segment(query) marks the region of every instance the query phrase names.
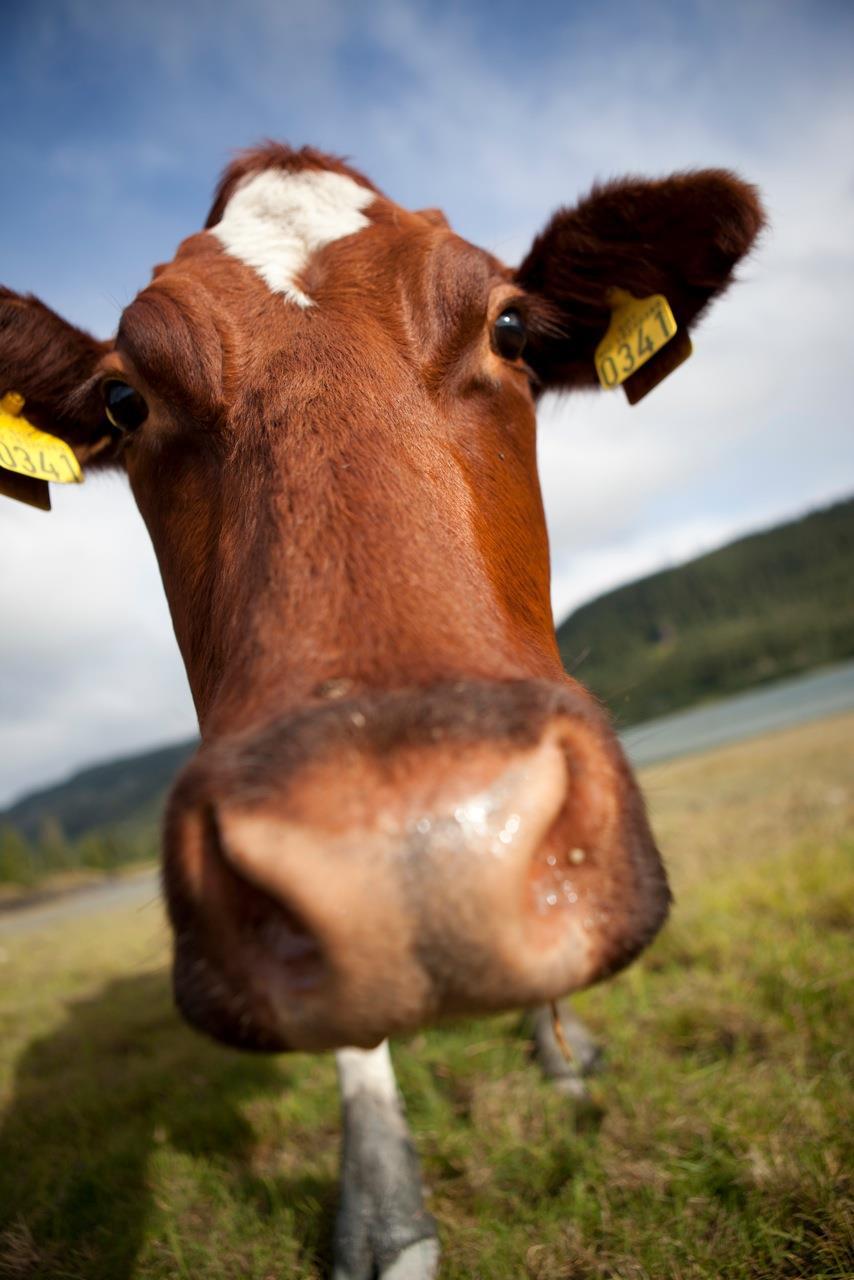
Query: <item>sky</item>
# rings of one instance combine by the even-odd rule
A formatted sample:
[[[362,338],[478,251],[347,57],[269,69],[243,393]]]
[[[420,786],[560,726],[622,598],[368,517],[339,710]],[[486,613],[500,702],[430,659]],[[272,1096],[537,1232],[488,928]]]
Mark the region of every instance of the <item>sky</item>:
[[[216,177],[235,150],[269,136],[346,155],[394,199],[411,208],[441,205],[458,233],[514,264],[553,210],[582,196],[597,178],[710,166],[730,167],[761,186],[772,227],[727,296],[695,333],[694,357],[633,409],[619,391],[547,400],[540,411],[539,464],[551,540],[555,617],[608,588],[854,492],[851,314],[854,285],[854,5],[812,0],[647,0],[643,3],[555,3],[292,0],[2,0],[4,69],[0,85],[0,282],[36,294],[74,323],[107,337],[153,267],[203,224]],[[195,717],[148,538],[123,479],[113,475],[54,490],[51,516],[0,500],[0,803],[89,763],[191,735]]]

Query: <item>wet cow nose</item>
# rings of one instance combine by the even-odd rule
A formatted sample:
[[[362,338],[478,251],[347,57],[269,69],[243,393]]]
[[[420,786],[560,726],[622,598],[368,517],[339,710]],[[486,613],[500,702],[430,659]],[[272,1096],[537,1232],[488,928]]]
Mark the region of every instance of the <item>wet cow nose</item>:
[[[422,792],[417,803],[384,807],[357,825],[336,823],[328,798],[336,794],[326,778],[314,780],[318,795],[327,795],[327,814],[315,813],[313,821],[291,821],[260,809],[217,806],[220,852],[231,870],[276,906],[262,926],[272,945],[256,947],[251,983],[262,986],[275,1022],[292,1028],[300,1047],[322,1048],[344,1043],[371,1045],[393,1030],[415,1025],[443,1014],[521,1005],[540,999],[544,990],[582,984],[589,966],[589,939],[579,925],[568,962],[565,932],[575,926],[554,912],[556,855],[544,852],[548,834],[566,805],[569,783],[566,755],[558,741],[550,740],[509,762],[472,752],[466,764]]]
[[[438,737],[422,730],[403,746],[380,726],[368,742],[354,736],[333,750],[318,751],[283,776],[271,766],[270,740],[203,750],[173,794],[167,826],[166,884],[176,936],[176,992],[187,1017],[224,1039],[271,1048],[323,1049],[348,1044],[371,1046],[387,1035],[449,1016],[537,1004],[588,984],[626,963],[654,936],[666,913],[669,893],[639,795],[618,747],[595,716],[566,714],[561,707],[542,723],[537,740]]]

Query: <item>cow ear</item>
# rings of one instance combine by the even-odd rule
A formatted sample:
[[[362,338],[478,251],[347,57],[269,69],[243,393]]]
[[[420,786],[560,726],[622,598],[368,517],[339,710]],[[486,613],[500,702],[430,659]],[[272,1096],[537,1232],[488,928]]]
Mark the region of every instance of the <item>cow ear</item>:
[[[82,466],[106,465],[115,457],[115,434],[106,419],[97,371],[99,363],[113,344],[99,341],[67,322],[33,296],[21,296],[0,285],[0,393],[5,411],[19,411],[25,422],[68,445]],[[0,471],[0,492],[47,509],[50,505],[46,482],[29,475],[28,448],[16,447],[14,434],[11,445],[7,442],[3,457],[19,465],[16,470],[4,464]]]
[[[544,302],[547,319],[531,336],[525,356],[545,389],[568,389],[598,384],[593,354],[609,327],[616,290],[638,299],[662,294],[669,304],[687,353],[686,333],[714,297],[726,289],[738,261],[751,249],[766,220],[757,190],[726,170],[702,170],[678,174],[658,181],[625,179],[598,186],[574,208],[559,210],[533,244],[515,277],[524,290]],[[680,362],[671,355],[671,367]]]

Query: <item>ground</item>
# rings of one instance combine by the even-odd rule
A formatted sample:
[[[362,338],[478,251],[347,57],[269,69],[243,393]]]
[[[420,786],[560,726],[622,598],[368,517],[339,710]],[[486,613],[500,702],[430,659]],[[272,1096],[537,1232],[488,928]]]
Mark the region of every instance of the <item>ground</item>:
[[[576,1004],[608,1046],[607,1070],[595,1084],[595,1104],[580,1108],[538,1080],[518,1018],[507,1016],[416,1035],[392,1048],[443,1243],[445,1280],[670,1280],[832,1280],[853,1276],[850,935],[854,894],[854,716],[847,715],[646,771],[643,779],[677,898],[671,923],[640,963]],[[171,1008],[165,964],[169,942],[158,902],[138,911],[125,908],[0,941],[0,1272],[0,1276],[100,1280],[322,1278],[329,1266],[339,1138],[334,1068],[330,1058],[245,1056],[210,1045],[179,1024]]]

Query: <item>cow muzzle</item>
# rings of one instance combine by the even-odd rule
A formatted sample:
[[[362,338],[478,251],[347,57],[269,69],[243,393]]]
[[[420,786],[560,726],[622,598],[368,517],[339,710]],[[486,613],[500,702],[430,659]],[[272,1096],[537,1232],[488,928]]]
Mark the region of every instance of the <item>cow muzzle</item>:
[[[518,715],[489,737],[474,732],[478,717],[465,714],[399,734],[386,708],[340,707],[331,719],[356,731],[334,737],[300,721],[199,754],[173,795],[168,819],[165,882],[176,935],[175,985],[178,1004],[191,1022],[226,1042],[255,1048],[316,1050],[348,1045],[373,1046],[386,1036],[452,1016],[532,1005],[588,985],[628,962],[655,933],[666,915],[669,893],[637,789],[607,724],[575,695],[538,699],[537,714],[522,732]]]

